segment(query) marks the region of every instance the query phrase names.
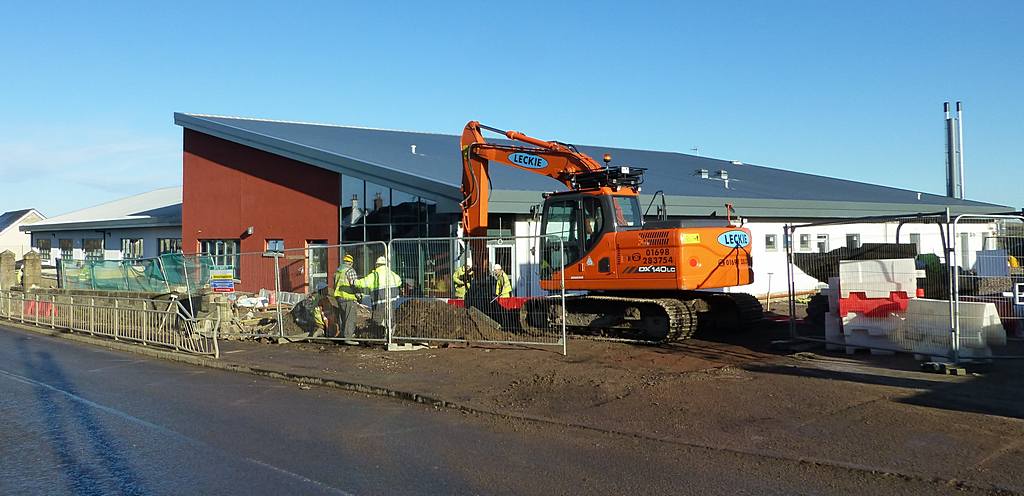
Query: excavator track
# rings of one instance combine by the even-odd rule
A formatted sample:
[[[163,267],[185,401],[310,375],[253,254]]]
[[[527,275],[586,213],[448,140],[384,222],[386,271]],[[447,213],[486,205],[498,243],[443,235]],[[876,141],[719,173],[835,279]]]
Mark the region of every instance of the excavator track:
[[[659,342],[671,342],[689,339],[697,329],[697,313],[693,302],[674,298],[645,298],[602,295],[566,296],[565,323],[571,333]],[[521,310],[520,321],[526,331],[540,332],[543,326],[561,325],[561,301],[556,299],[539,299],[527,302]]]
[[[743,293],[686,292],[656,297],[639,297],[598,294],[566,297],[565,322],[568,330],[574,334],[662,343],[681,341],[692,337],[698,330],[715,332],[732,331],[749,328],[763,317],[761,304],[755,297]],[[520,312],[520,325],[528,332],[540,334],[562,324],[562,305],[560,299],[537,299],[526,302]]]

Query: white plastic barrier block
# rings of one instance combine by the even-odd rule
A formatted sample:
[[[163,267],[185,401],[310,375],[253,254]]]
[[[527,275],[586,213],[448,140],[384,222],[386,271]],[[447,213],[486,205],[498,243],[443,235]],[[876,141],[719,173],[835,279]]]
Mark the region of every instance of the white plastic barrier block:
[[[837,351],[843,348],[840,343],[844,343],[844,336],[842,332],[842,324],[836,313],[830,312],[825,313],[825,328],[826,350],[831,351]]]
[[[858,313],[850,312],[844,320],[843,329],[845,341],[848,346],[847,353],[850,353],[850,348],[881,348],[891,350],[899,350],[910,351],[901,341],[903,320],[900,315],[892,314],[886,317],[868,317]]]
[[[906,316],[902,330],[903,337],[914,353],[925,355],[946,355],[951,348],[950,307],[949,301],[917,298],[909,301]],[[990,346],[1002,346],[1006,344],[1006,336],[994,304],[982,302],[959,302],[960,356],[966,358],[984,358],[992,355]]]
[[[917,286],[917,277],[924,277],[923,271],[918,271],[914,259],[852,260],[840,261],[840,293],[842,298],[848,298],[850,292],[864,292],[868,298],[877,298],[888,297],[892,291],[904,291],[911,297],[915,297]]]

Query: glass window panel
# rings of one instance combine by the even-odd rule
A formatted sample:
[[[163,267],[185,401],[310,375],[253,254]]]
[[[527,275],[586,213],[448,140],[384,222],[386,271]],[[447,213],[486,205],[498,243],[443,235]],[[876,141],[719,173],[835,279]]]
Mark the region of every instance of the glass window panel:
[[[350,226],[362,223],[365,205],[365,184],[363,180],[350,176],[342,176],[342,213],[343,217],[342,222],[342,226]]]
[[[95,261],[100,261],[104,260],[104,254],[103,239],[83,239],[82,244],[85,257],[86,260]]]
[[[73,260],[73,240],[69,239],[59,239],[59,246],[61,254],[60,257],[65,260]]]
[[[171,253],[178,253],[182,251],[182,242],[181,238],[158,238],[158,254],[161,255]]]
[[[36,247],[40,254],[43,261],[49,261],[51,257],[52,241],[51,239],[36,239]]]
[[[139,238],[121,238],[121,253],[122,259],[129,260],[139,259],[143,257],[143,240]]]

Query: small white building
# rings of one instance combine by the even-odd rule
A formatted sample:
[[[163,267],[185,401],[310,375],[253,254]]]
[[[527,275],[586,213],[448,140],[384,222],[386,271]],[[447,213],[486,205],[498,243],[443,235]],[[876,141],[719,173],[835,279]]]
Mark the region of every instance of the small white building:
[[[40,252],[45,263],[52,263],[57,259],[117,260],[155,257],[160,254],[181,251],[181,218],[182,188],[178,186],[155,190],[64,214],[29,225],[22,226],[19,230],[31,236],[31,246]]]
[[[19,259],[32,248],[31,237],[19,228],[42,220],[46,218],[38,211],[32,208],[5,212],[0,215],[0,252],[9,251],[15,253],[16,257]]]

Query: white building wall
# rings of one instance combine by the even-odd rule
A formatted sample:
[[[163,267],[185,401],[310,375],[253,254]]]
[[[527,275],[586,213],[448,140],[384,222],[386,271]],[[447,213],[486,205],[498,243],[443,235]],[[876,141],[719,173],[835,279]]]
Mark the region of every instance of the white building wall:
[[[763,296],[768,293],[770,283],[772,295],[786,295],[787,271],[786,251],[783,242],[784,222],[752,222],[744,226],[751,230],[755,282],[750,285],[738,287],[732,290]],[[827,236],[828,250],[846,246],[848,234],[858,234],[860,243],[896,243],[897,224],[870,224],[866,223],[822,226],[802,227],[795,229],[793,234],[794,252],[819,252],[818,236]],[[899,243],[910,243],[913,237],[919,239],[919,254],[936,254],[943,262],[945,258],[939,226],[934,224],[905,224],[899,230]],[[976,263],[976,252],[982,249],[983,239],[996,230],[993,224],[959,225],[959,232],[968,234],[967,254],[970,269]],[[794,267],[796,291],[811,291],[823,286],[816,280]],[[767,250],[766,241],[767,235],[775,235],[776,245],[774,250]],[[801,244],[801,235],[809,235],[809,246]],[[956,260],[956,264],[961,265],[961,260]]]
[[[787,262],[784,241],[784,222],[754,222],[744,225],[752,232],[752,254],[754,266],[754,284],[727,289],[727,291],[745,292],[760,296],[768,294],[781,297],[787,295]],[[828,250],[846,246],[848,233],[858,235],[860,243],[896,243],[897,224],[865,223],[808,227],[795,229],[793,239],[795,252],[819,252],[819,236],[827,237]],[[515,249],[516,267],[512,275],[517,295],[532,295],[539,294],[538,276],[535,272],[539,265],[539,258],[529,249],[537,243],[520,240]],[[899,231],[899,242],[908,243],[917,238],[920,243],[919,253],[933,253],[944,261],[943,244],[938,225],[933,224],[905,224]],[[993,224],[973,224],[958,226],[959,232],[968,234],[967,254],[970,269],[975,264],[977,251],[985,248],[982,241],[996,229]],[[524,217],[516,221],[514,231],[515,236],[539,236],[539,223]],[[816,280],[794,267],[796,290],[801,291],[814,291],[823,285]],[[775,249],[769,249],[766,242],[768,235],[775,235]],[[809,245],[802,248],[800,241],[800,234],[809,235]],[[525,274],[532,267],[534,274]]]
[[[91,230],[45,231],[32,232],[32,244],[35,245],[38,238],[45,237],[51,240],[51,247],[50,261],[61,257],[60,244],[60,239],[71,239],[73,246],[73,258],[77,260],[84,259],[83,239],[104,239],[104,260],[122,260],[121,245],[122,238],[143,238],[143,258],[150,258],[158,256],[158,239],[163,238],[181,238],[181,227],[172,227],[121,229],[113,229],[105,231]]]
[[[19,227],[28,224],[39,221],[43,218],[33,211],[18,223],[10,225],[7,229],[0,233],[0,252],[5,251],[12,251],[16,256],[20,260],[26,252],[32,250],[32,242],[30,234],[20,231]]]

